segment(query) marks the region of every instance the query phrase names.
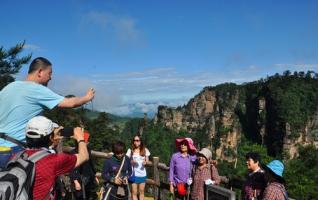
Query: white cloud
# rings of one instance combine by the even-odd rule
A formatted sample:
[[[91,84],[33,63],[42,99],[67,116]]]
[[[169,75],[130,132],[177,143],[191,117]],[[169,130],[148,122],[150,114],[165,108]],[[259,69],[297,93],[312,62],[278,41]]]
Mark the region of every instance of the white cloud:
[[[300,63],[298,64],[275,64],[275,66],[281,69],[288,70],[304,71],[313,70],[317,70],[318,68],[318,64],[308,64]]]
[[[91,11],[83,16],[82,23],[81,23],[85,28],[82,30],[84,30],[88,27],[94,25],[95,27],[96,28],[105,32],[109,31],[116,36],[116,37],[120,43],[121,44],[134,43],[136,44],[143,43],[142,31],[137,27],[135,19],[129,16],[125,16],[115,15],[111,13],[105,12]]]
[[[46,50],[37,45],[33,44],[25,44],[23,48],[26,49],[28,49],[32,51],[44,51]]]
[[[121,97],[119,93],[116,88],[113,88],[109,86],[95,84],[90,80],[86,78],[81,77],[69,76],[57,76],[49,83],[49,87],[56,92],[62,95],[70,95],[81,96],[85,95],[89,88],[94,88],[96,92],[95,93],[95,97],[93,101],[88,107],[93,107],[94,110],[105,111],[111,107],[115,107],[121,105],[122,103]]]
[[[96,88],[96,96],[93,102],[94,109],[120,115],[127,115],[138,112],[141,113],[145,112],[156,113],[158,105],[166,105],[174,107],[182,106],[198,93],[206,86],[214,86],[222,83],[229,82],[240,83],[257,80],[268,75],[268,70],[259,66],[251,65],[237,70],[218,72],[212,70],[206,71],[195,72],[188,70],[178,70],[172,67],[164,67],[148,68],[143,70],[118,73],[111,73],[85,76],[85,78],[81,77],[65,76],[54,76],[58,78],[49,83],[52,89],[64,95],[71,94],[83,96],[90,87]],[[91,104],[87,106],[90,108]]]

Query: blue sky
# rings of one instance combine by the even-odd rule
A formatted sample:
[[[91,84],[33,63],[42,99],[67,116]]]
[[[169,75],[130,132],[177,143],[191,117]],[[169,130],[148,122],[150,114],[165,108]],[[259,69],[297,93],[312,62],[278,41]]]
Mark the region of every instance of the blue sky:
[[[44,0],[34,1],[2,0],[0,6],[0,45],[7,49],[24,40],[26,45],[23,55],[32,53],[33,58],[41,56],[48,58],[53,64],[54,76],[48,87],[59,93],[65,95],[70,94],[83,95],[90,86],[96,88],[96,97],[92,105],[94,109],[121,115],[127,115],[137,112],[155,113],[159,104],[174,106],[182,105],[206,86],[212,86],[226,82],[242,83],[255,80],[287,70],[296,71],[318,70],[318,1],[301,0],[265,1],[252,0],[248,1],[216,1],[165,0],[159,1],[83,0],[58,0],[54,1]],[[17,79],[24,79],[29,65],[25,65],[17,76]]]

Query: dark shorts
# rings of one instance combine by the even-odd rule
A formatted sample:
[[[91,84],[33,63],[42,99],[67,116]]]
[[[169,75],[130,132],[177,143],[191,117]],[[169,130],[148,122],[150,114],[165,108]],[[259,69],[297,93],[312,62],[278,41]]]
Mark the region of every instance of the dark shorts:
[[[147,179],[146,175],[145,177],[137,177],[136,175],[134,183],[138,184],[143,183],[147,182],[146,181],[146,177]]]

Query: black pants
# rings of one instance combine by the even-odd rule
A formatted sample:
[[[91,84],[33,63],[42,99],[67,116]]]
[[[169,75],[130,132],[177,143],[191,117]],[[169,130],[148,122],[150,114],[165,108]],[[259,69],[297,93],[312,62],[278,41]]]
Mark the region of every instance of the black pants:
[[[89,185],[85,186],[85,197],[87,198],[84,198],[84,195],[83,190],[75,190],[73,193],[74,196],[76,200],[87,200],[91,199],[93,200],[97,199],[97,195],[95,189],[96,188],[91,187],[90,183]]]

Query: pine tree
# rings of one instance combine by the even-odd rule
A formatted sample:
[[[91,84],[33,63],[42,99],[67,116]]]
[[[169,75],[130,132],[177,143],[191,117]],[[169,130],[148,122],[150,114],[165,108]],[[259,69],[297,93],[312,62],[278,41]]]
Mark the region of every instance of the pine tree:
[[[27,64],[30,60],[32,55],[30,54],[26,56],[24,56],[20,58],[18,56],[19,53],[21,53],[25,44],[25,41],[21,42],[23,43],[19,43],[13,47],[8,50],[4,49],[3,45],[0,48],[0,90],[9,83],[14,81],[16,79],[12,76],[16,74],[17,74],[21,68],[23,64]]]

